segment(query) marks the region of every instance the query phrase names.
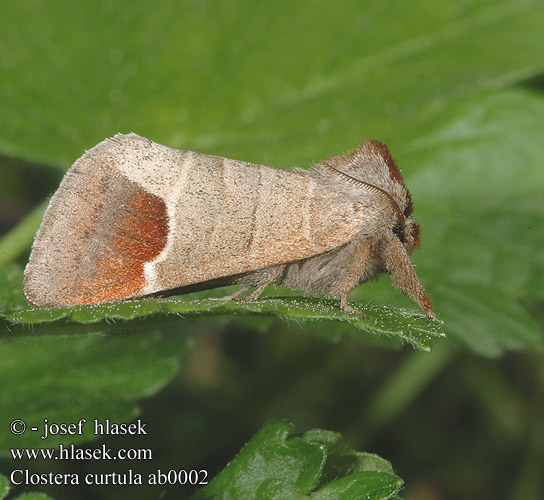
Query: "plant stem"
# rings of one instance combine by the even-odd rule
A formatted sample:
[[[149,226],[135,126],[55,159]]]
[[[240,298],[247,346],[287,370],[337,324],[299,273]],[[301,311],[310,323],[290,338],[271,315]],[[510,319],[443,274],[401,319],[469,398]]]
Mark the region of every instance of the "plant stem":
[[[25,250],[30,247],[37,229],[42,219],[44,211],[47,205],[47,200],[38,206],[17,225],[0,239],[0,267],[12,261],[20,255]]]

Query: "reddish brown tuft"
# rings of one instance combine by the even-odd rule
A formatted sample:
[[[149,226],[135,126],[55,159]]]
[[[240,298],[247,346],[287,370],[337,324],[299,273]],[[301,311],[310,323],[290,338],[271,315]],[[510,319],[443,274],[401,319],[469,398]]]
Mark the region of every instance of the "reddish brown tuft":
[[[411,235],[413,239],[414,243],[414,248],[418,248],[419,247],[421,243],[420,238],[420,226],[416,223],[412,225],[411,230]]]
[[[410,193],[406,189],[408,203],[404,211],[404,215],[407,217],[411,215],[413,211],[413,202],[412,202]]]
[[[370,140],[365,142],[365,145],[374,153],[380,155],[388,166],[390,177],[404,186],[404,181],[402,175],[398,166],[393,159],[387,146],[379,141],[375,140]],[[411,197],[409,192],[405,187],[407,198],[407,204],[403,214],[407,217],[412,214],[413,208]]]
[[[381,155],[388,167],[391,178],[403,184],[403,178],[399,168],[396,163],[393,159],[389,150],[387,146],[379,141],[375,140],[370,140],[366,142],[367,147],[372,150],[375,154]]]
[[[106,302],[124,299],[133,296],[145,286],[144,265],[158,256],[166,245],[168,234],[168,218],[166,206],[162,199],[138,188],[120,209],[116,222],[112,230],[111,251],[109,256],[100,260],[97,269],[96,275],[90,279],[86,277],[82,279],[81,287],[82,293],[75,299],[75,303],[89,303]]]

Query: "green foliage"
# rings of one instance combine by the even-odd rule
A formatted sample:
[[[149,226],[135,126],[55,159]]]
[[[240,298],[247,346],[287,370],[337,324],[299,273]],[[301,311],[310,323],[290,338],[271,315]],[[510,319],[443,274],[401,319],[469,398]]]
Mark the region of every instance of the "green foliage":
[[[446,124],[418,141],[423,167],[414,177],[414,184],[430,193],[420,201],[422,212],[434,214],[435,237],[426,239],[421,252],[421,273],[433,265],[441,265],[439,280],[430,273],[429,284],[440,315],[446,319],[451,333],[476,352],[491,355],[499,355],[503,349],[520,349],[524,347],[543,347],[542,330],[523,304],[528,298],[542,298],[544,287],[544,254],[539,250],[544,244],[544,232],[538,229],[542,224],[541,202],[544,191],[544,171],[541,167],[544,146],[539,129],[544,108],[544,102],[541,97],[524,90],[510,90],[495,94],[482,95],[477,108],[464,103],[447,117]]]
[[[544,190],[542,119],[544,115],[542,37],[544,6],[539,0],[375,1],[342,0],[338,2],[162,1],[152,6],[142,0],[81,2],[5,2],[0,19],[0,232],[0,315],[1,445],[36,445],[31,434],[8,436],[9,418],[68,421],[87,416],[128,420],[141,410],[169,430],[160,435],[165,466],[181,463],[220,469],[252,432],[271,418],[287,418],[303,428],[322,427],[340,429],[352,448],[383,449],[407,483],[406,498],[440,497],[540,499],[544,493],[542,443],[544,256],[542,197]],[[273,290],[252,305],[209,301],[214,292],[169,299],[67,309],[37,310],[28,307],[21,291],[21,272],[47,196],[56,188],[57,179],[82,152],[106,137],[130,130],[171,146],[277,166],[308,165],[374,137],[387,143],[404,174],[422,230],[422,247],[412,254],[417,270],[449,337],[430,353],[376,350],[373,345],[397,348],[402,341],[429,350],[442,326],[402,307],[415,307],[384,278],[358,288],[351,297],[367,314],[366,320],[341,313],[334,302]],[[323,450],[326,459],[319,475],[299,453],[300,476],[284,468],[287,482],[262,485],[268,494],[277,485],[308,496],[365,496],[381,477],[390,486],[391,470],[373,470],[365,454],[330,452],[334,434],[314,430],[296,439],[287,432],[265,441],[271,462],[281,463],[282,451]],[[253,439],[205,491],[243,485],[256,478],[235,468],[251,450]],[[118,498],[120,492],[102,486],[101,499]],[[132,493],[135,499],[158,496],[143,488]],[[466,356],[460,346],[479,357]]]
[[[4,476],[0,474],[0,500],[6,499],[5,498],[9,492],[9,480]]]
[[[216,500],[236,498],[264,500],[277,498],[299,500],[305,498],[317,500],[350,500],[358,498],[369,500],[385,500],[394,498],[403,485],[403,481],[394,474],[390,463],[377,455],[352,451],[335,452],[330,449],[340,437],[339,433],[317,429],[308,431],[299,437],[293,435],[293,426],[285,422],[274,422],[266,425],[251,439],[231,462],[212,480],[193,495],[191,500]],[[0,500],[9,493],[9,480],[0,474]],[[37,500],[50,498],[40,493],[28,493],[13,500]]]
[[[27,493],[13,498],[13,500],[50,500],[50,497],[44,494],[40,493]],[[0,500],[7,500],[7,496],[10,490],[9,481],[6,477],[0,474]]]
[[[395,475],[389,462],[375,455],[353,452],[329,453],[328,449],[339,437],[336,433],[320,430],[309,431],[300,437],[292,437],[292,425],[282,422],[266,424],[246,445],[241,451],[211,483],[200,490],[191,498],[195,500],[215,500],[237,498],[265,500],[279,498],[283,499],[348,500],[363,498],[370,500],[387,499],[393,498],[403,485],[403,481]]]
[[[51,497],[42,493],[28,493],[16,497],[14,500],[50,500]]]
[[[51,422],[76,422],[83,418],[90,420],[97,418],[120,422],[134,419],[139,413],[136,400],[154,393],[167,383],[178,370],[180,357],[189,349],[193,341],[191,336],[172,336],[151,330],[127,337],[121,334],[108,337],[99,334],[104,330],[92,324],[86,329],[87,335],[83,336],[69,325],[63,325],[47,332],[56,336],[35,338],[31,341],[13,332],[13,324],[3,332],[10,338],[2,343],[2,361],[0,365],[0,379],[4,384],[0,396],[0,420],[7,428],[13,419],[22,419],[30,426],[42,426],[44,417]],[[16,282],[20,284],[21,272],[14,266],[8,266],[0,270],[0,304],[13,311],[16,305],[26,303]],[[9,446],[28,447],[40,445],[39,435],[27,431],[24,435],[14,436],[10,433],[0,433],[0,455],[5,454]],[[46,443],[53,446],[59,443],[74,443],[94,438],[91,433],[73,436],[52,436]],[[28,324],[26,333],[31,334],[39,333]],[[36,311],[42,316],[48,311]]]
[[[7,429],[13,419],[23,419],[29,427],[33,425],[42,429],[44,416],[51,422],[78,422],[82,417],[90,421],[94,418],[107,419],[116,422],[131,420],[138,415],[137,400],[155,393],[176,373],[179,367],[179,358],[188,348],[189,340],[182,338],[168,338],[155,332],[130,336],[130,351],[125,338],[121,336],[106,337],[97,335],[65,337],[36,338],[31,341],[24,339],[16,339],[2,345],[2,362],[0,366],[0,375],[4,388],[0,394],[0,420]],[[5,454],[9,446],[28,447],[41,445],[38,433],[27,432],[18,437],[6,432],[0,433],[0,453]],[[71,443],[92,439],[93,435],[89,432],[79,436],[53,436],[47,440],[47,445],[54,446],[60,442]]]

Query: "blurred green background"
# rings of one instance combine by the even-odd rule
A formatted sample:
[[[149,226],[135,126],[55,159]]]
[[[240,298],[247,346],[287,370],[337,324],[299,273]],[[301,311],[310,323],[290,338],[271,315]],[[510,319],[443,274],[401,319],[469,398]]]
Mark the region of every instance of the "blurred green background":
[[[151,331],[104,336],[97,334],[2,340],[0,347],[0,414],[1,472],[8,475],[13,463],[7,452],[8,446],[39,446],[28,434],[17,440],[6,431],[14,414],[31,420],[72,421],[96,415],[120,421],[138,416],[148,424],[148,438],[106,440],[109,447],[153,447],[153,469],[207,468],[213,476],[265,422],[278,417],[293,422],[300,431],[318,426],[343,433],[341,446],[375,452],[388,459],[407,484],[401,494],[405,500],[480,499],[544,499],[544,126],[544,4],[539,0],[293,1],[92,1],[86,2],[23,0],[0,6],[0,232],[0,262],[5,276],[25,264],[44,203],[74,159],[108,135],[133,131],[166,145],[281,167],[306,166],[374,137],[388,144],[414,197],[415,215],[422,226],[422,246],[412,258],[449,336],[430,353],[391,349],[343,337],[338,343],[328,343],[320,333],[271,318],[171,323]],[[66,486],[33,488],[57,498],[182,498],[190,489],[99,487],[73,490]],[[367,302],[412,306],[385,278],[359,288],[351,298]],[[106,463],[54,463],[58,471],[110,469]],[[5,279],[0,301],[21,289]],[[32,470],[52,470],[52,463],[31,463]]]

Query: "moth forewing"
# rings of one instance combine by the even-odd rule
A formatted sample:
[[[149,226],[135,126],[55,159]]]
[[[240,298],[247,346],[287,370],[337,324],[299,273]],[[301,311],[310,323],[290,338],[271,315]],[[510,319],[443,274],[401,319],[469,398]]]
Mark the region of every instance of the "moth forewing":
[[[302,259],[327,251],[348,241],[358,230],[363,215],[354,203],[341,199],[330,209],[330,193],[311,179],[293,172],[237,162],[230,165],[228,159],[207,164],[200,163],[200,171],[190,172],[189,177],[198,180],[204,173],[211,184],[218,184],[209,204],[209,192],[194,188],[204,183],[186,184],[170,212],[175,229],[169,242],[169,254],[165,252],[152,264],[161,290],[224,276],[229,276]]]
[[[25,293],[32,303],[49,306],[122,300],[295,261],[328,251],[347,242],[358,230],[366,216],[359,205],[331,191],[300,171],[279,169],[166,147],[130,133],[105,140],[84,154],[67,173],[57,192],[52,198],[36,237],[28,266],[25,271]]]

